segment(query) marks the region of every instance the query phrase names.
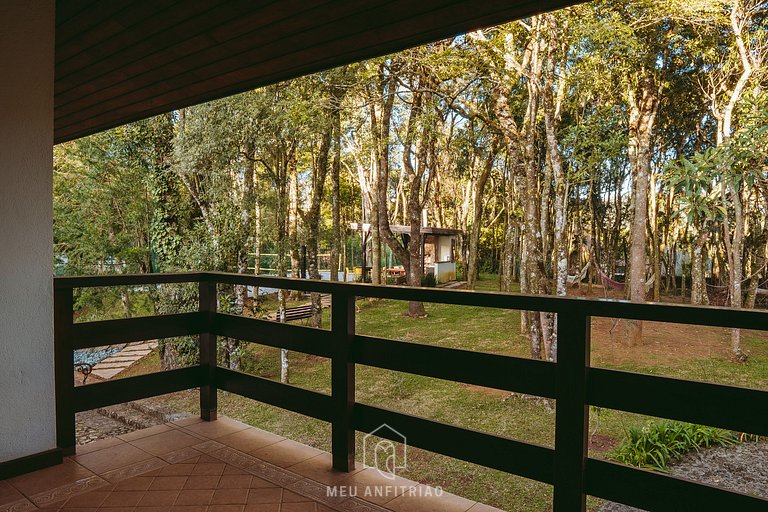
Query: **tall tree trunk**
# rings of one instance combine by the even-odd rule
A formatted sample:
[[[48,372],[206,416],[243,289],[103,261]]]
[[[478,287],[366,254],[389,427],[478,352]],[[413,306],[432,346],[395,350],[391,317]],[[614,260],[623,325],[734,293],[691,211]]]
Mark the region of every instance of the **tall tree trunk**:
[[[705,275],[705,265],[704,250],[707,239],[706,233],[700,233],[694,241],[691,260],[691,304],[698,305],[708,304]]]
[[[374,161],[375,175],[373,181],[375,189],[375,199],[372,205],[374,211],[375,225],[372,221],[373,262],[372,267],[373,275],[372,280],[374,284],[381,284],[382,266],[381,268],[382,244],[388,242],[389,210],[389,145],[392,113],[397,86],[396,71],[399,65],[396,61],[392,61],[388,71],[383,63],[379,71],[379,80],[376,100],[381,101],[380,116],[377,122],[375,102],[371,101],[370,108],[371,126],[374,137]]]
[[[407,243],[403,244],[393,233],[390,227],[388,207],[389,181],[389,150],[388,145],[391,117],[397,80],[396,73],[400,64],[393,60],[388,74],[381,82],[381,92],[385,99],[383,104],[379,140],[378,192],[379,206],[379,233],[387,245],[402,263],[405,268],[408,286],[421,286],[423,267],[422,213],[429,199],[429,192],[435,172],[430,172],[425,183],[423,181],[428,169],[433,169],[436,163],[435,140],[435,113],[424,109],[430,107],[431,93],[425,91],[436,86],[427,75],[424,68],[414,77],[411,87],[412,98],[403,147],[402,162],[404,172],[408,179],[408,190],[406,211],[410,229]],[[408,314],[413,317],[422,317],[426,315],[423,304],[418,301],[409,301]]]
[[[291,277],[295,279],[300,277],[301,260],[299,238],[299,201],[298,174],[296,162],[293,159],[289,161],[288,175],[289,183],[289,213],[288,236],[290,249],[291,269]],[[292,300],[297,300],[301,295],[299,291],[291,290],[289,294]]]
[[[313,183],[310,207],[304,217],[307,233],[307,254],[309,279],[321,280],[318,257],[319,247],[319,230],[321,207],[328,166],[333,130],[333,126],[328,126],[322,137],[313,169]],[[322,302],[320,293],[311,293],[312,325],[318,328],[322,326]]]
[[[331,168],[332,224],[331,232],[330,259],[331,281],[337,281],[340,261],[340,244],[342,236],[341,217],[340,177],[341,167],[341,98],[344,90],[340,87],[335,87],[333,97],[335,102],[333,107],[332,118],[333,148],[333,158]]]
[[[470,290],[475,288],[479,269],[479,263],[478,256],[482,219],[484,211],[483,204],[483,196],[487,181],[492,169],[497,149],[494,141],[491,146],[489,153],[481,170],[479,175],[475,181],[473,199],[474,204],[472,224],[470,228],[467,268],[467,286]]]
[[[251,159],[245,164],[240,202],[241,220],[240,227],[244,244],[238,251],[237,258],[237,273],[244,274],[248,272],[248,255],[254,244],[254,239],[252,225],[254,218],[254,210],[256,201],[255,185],[256,163],[255,159]],[[240,341],[233,338],[224,338],[224,344],[230,369],[239,370],[241,366],[240,355]],[[237,283],[233,287],[235,298],[235,313],[242,316],[245,312],[245,305],[247,301],[248,287]],[[244,154],[253,154],[252,148],[245,148]],[[254,295],[254,302],[257,296]]]
[[[659,221],[659,208],[656,191],[656,174],[651,172],[651,188],[650,192],[651,202],[651,212],[649,226],[649,231],[652,237],[651,242],[652,255],[653,281],[653,301],[660,302],[661,280],[661,250],[660,233],[661,227]]]
[[[633,178],[633,216],[631,228],[629,267],[629,299],[634,302],[644,302],[646,297],[645,282],[646,258],[646,226],[648,215],[648,192],[651,164],[651,145],[654,121],[658,108],[658,90],[649,77],[641,77],[639,87],[637,91],[630,87],[629,94],[630,111],[628,156]],[[632,345],[642,344],[642,321],[629,320],[626,340]]]
[[[258,188],[254,188],[254,221],[253,240],[254,262],[254,275],[260,275],[261,271],[261,258],[262,228],[263,218],[262,220],[263,211],[261,203],[261,195],[258,191]],[[255,285],[253,292],[254,308],[259,307],[259,287]]]
[[[566,232],[567,204],[566,182],[563,170],[563,164],[558,142],[557,134],[560,118],[559,114],[565,88],[563,83],[564,77],[560,77],[557,84],[557,94],[553,91],[556,80],[556,64],[558,60],[558,50],[562,48],[561,33],[554,15],[545,15],[546,27],[549,33],[546,61],[544,69],[544,88],[542,94],[545,126],[547,157],[554,182],[554,209],[555,217],[553,239],[555,290],[557,296],[565,296],[567,292],[567,277],[568,265]],[[554,315],[549,315],[542,320],[550,325],[549,344],[547,352],[551,361],[556,361],[558,340],[557,323]],[[561,73],[565,73],[565,62],[567,58],[567,49],[563,49],[560,59]],[[548,215],[548,209],[542,208],[542,216]],[[545,179],[544,188],[549,189],[549,181]],[[545,255],[548,249],[544,247]]]
[[[725,212],[723,223],[723,232],[729,266],[729,279],[730,305],[735,308],[741,308],[743,301],[742,291],[744,236],[744,223],[743,200],[741,192],[743,184],[738,187],[733,183],[737,178],[730,169],[721,169],[722,181],[722,199]],[[758,9],[753,9],[744,2],[736,1],[730,13],[730,23],[738,53],[742,70],[736,83],[731,90],[726,91],[727,102],[719,109],[713,103],[713,112],[718,122],[717,146],[728,145],[732,134],[732,117],[737,105],[741,99],[743,92],[755,69],[759,58],[747,48],[743,35],[743,30],[749,19],[757,13]],[[740,362],[744,362],[748,359],[741,346],[741,329],[732,329],[731,334],[733,357]],[[733,228],[730,227],[727,199],[729,194],[733,205]]]
[[[518,219],[516,219],[514,213],[516,205],[516,196],[515,178],[510,170],[505,197],[507,215],[506,220],[504,237],[503,260],[501,263],[500,275],[502,275],[501,290],[509,292],[513,291],[513,283],[516,271],[516,264],[515,255],[520,245],[522,252],[522,247],[520,239]],[[527,279],[524,272],[519,273],[521,291],[527,288]],[[525,261],[525,254],[521,254],[521,261]],[[527,318],[526,323],[521,328],[527,327]]]
[[[729,269],[729,284],[730,306],[734,308],[741,308],[743,304],[743,293],[742,288],[743,270],[744,234],[744,224],[743,203],[740,192],[733,184],[723,180],[722,185],[723,202],[726,202],[729,195],[734,208],[733,226],[731,229],[729,215],[726,213],[723,217],[723,230]],[[741,329],[731,329],[731,336],[732,352],[735,359],[739,362],[745,362],[747,357],[741,346]],[[727,203],[724,209],[727,212]]]
[[[286,274],[286,261],[288,254],[288,247],[289,191],[290,170],[292,166],[291,162],[294,156],[294,148],[282,155],[276,167],[277,208],[275,208],[277,232],[277,275],[283,278]],[[285,314],[288,290],[278,289],[278,318],[281,323],[285,323]],[[289,383],[289,374],[288,351],[282,348],[280,353],[281,371],[281,382]]]
[[[765,262],[765,258],[755,254],[750,260],[750,264],[748,272],[750,272],[750,279],[746,294],[745,307],[752,309],[755,307],[758,286],[759,282],[760,272]]]

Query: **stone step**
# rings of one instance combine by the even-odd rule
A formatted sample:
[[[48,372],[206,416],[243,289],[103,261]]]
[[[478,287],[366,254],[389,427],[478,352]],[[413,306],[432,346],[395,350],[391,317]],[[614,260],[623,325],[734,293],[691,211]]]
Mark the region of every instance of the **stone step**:
[[[150,416],[163,423],[174,421],[193,416],[185,412],[180,412],[170,407],[163,401],[162,397],[156,397],[154,398],[140,400],[128,403],[127,405],[148,416]]]
[[[147,353],[133,354],[130,353],[126,354],[121,353],[121,354],[108,357],[100,362],[109,361],[134,361],[142,358],[149,354],[150,352]]]
[[[109,358],[118,357],[146,357],[153,352],[150,350],[128,350],[124,352],[119,352],[116,354],[109,356]]]
[[[115,369],[122,369],[120,370],[127,368],[127,366],[122,364],[112,363],[114,364],[106,363],[101,363],[93,367],[94,371],[108,370]]]
[[[135,349],[125,348],[119,352],[116,353],[120,354],[148,354],[153,351],[152,350],[147,348],[141,347]]]
[[[158,343],[153,341],[154,342],[136,342],[128,344],[126,348],[131,349],[144,348],[152,350],[158,346]]]
[[[125,369],[123,368],[118,368],[116,369],[97,369],[99,370],[94,369],[92,373],[97,376],[103,379],[110,379]]]
[[[164,418],[159,418],[154,415],[147,414],[136,408],[131,405],[131,403],[127,403],[101,408],[97,410],[100,414],[121,422],[135,429],[142,429],[161,424],[165,422]]]
[[[131,363],[136,361],[142,358],[143,356],[138,355],[136,356],[132,356],[110,357],[105,359],[98,363],[99,365],[103,364],[116,363]]]

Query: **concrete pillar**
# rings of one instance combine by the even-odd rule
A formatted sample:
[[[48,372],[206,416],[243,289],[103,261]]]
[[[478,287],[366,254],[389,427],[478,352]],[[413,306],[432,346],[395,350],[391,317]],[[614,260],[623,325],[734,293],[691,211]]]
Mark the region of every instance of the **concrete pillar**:
[[[55,447],[54,369],[52,324],[53,312],[52,289],[52,164],[55,6],[54,0],[1,0],[0,5],[0,463],[47,451]]]

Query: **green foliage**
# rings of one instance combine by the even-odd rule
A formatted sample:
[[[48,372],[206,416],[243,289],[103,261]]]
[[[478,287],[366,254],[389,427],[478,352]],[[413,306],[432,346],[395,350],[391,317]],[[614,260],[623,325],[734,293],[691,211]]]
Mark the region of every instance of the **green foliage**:
[[[462,261],[457,261],[456,264],[456,279],[459,280],[466,280],[466,270],[465,263]]]
[[[57,146],[54,151],[54,238],[59,274],[90,274],[116,272],[148,272],[151,268],[151,226],[154,222],[152,176],[168,166],[165,162],[172,134],[171,115],[163,115],[117,128]],[[184,204],[176,200],[175,205]]]
[[[406,285],[406,277],[404,276],[386,276],[385,280],[387,285]]]
[[[608,458],[618,462],[638,467],[663,471],[667,468],[669,462],[679,458],[690,451],[713,446],[728,446],[738,443],[738,438],[728,431],[722,429],[680,422],[669,421],[651,422],[643,427],[630,427],[625,430],[625,437],[617,448],[608,454]]]
[[[437,286],[436,276],[432,273],[427,273],[422,276],[421,281],[421,286],[424,287],[433,287]]]
[[[664,183],[673,190],[677,196],[681,208],[677,211],[676,215],[684,214],[688,221],[701,228],[703,224],[717,220],[719,191],[714,185],[715,181],[715,152],[712,147],[703,152],[695,153],[690,159],[682,155],[677,161],[671,161],[664,170]]]

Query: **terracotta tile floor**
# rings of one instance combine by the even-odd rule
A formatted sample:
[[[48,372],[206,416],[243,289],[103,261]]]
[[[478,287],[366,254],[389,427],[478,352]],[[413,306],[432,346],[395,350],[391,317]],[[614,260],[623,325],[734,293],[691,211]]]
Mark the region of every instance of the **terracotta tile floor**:
[[[312,512],[335,511],[371,512],[401,511],[416,512],[498,512],[494,508],[447,493],[438,494],[435,489],[401,478],[387,479],[374,468],[359,467],[349,473],[332,471],[330,454],[225,417],[213,422],[203,422],[198,418],[190,418],[78,447],[78,455],[66,459],[63,464],[0,482],[0,512],[39,510],[131,512],[169,511],[188,512]]]

